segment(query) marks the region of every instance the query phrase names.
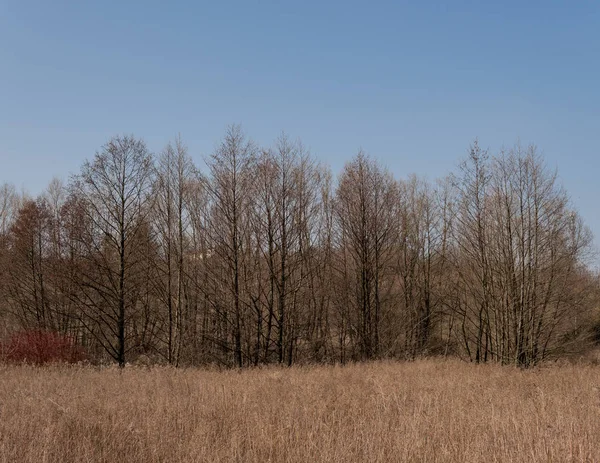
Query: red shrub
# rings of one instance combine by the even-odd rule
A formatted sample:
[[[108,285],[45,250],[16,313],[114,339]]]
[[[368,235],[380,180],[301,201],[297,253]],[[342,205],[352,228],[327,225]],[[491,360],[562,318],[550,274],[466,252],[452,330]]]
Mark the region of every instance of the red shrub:
[[[15,333],[3,347],[6,360],[13,362],[35,364],[39,365],[49,363],[74,363],[85,360],[86,356],[82,348],[76,345],[71,338],[54,332],[42,330],[28,330]]]

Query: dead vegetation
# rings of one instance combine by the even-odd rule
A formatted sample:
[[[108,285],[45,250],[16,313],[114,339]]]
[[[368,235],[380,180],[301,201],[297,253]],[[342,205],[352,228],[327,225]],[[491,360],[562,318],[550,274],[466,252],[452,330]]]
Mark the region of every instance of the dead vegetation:
[[[597,366],[565,365],[523,370],[509,367],[467,364],[456,361],[427,360],[409,363],[373,363],[341,367],[269,368],[222,372],[191,369],[153,368],[109,368],[0,366],[0,462],[115,462],[159,462],[224,461],[257,462],[448,461],[452,462],[537,461],[600,461],[600,370]]]

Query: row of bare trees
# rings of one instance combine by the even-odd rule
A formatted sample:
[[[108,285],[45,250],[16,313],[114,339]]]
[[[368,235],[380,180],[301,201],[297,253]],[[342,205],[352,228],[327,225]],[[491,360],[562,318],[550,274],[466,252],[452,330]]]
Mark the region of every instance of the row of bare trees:
[[[341,361],[391,357],[410,358],[426,355],[456,355],[478,362],[492,361],[530,366],[545,359],[586,349],[593,336],[599,298],[596,275],[586,266],[592,238],[552,171],[548,169],[534,147],[515,147],[492,157],[475,143],[455,174],[433,184],[413,176],[401,181],[362,151],[357,154],[336,178],[299,143],[282,134],[271,148],[262,149],[247,138],[240,127],[232,125],[200,171],[179,137],[154,158],[143,141],[128,135],[111,139],[67,185],[54,179],[43,195],[34,200],[5,183],[0,189],[0,312],[4,336],[17,329],[45,329],[72,336],[97,359],[112,359],[121,365],[139,358],[179,365],[215,363],[240,367],[270,363]]]

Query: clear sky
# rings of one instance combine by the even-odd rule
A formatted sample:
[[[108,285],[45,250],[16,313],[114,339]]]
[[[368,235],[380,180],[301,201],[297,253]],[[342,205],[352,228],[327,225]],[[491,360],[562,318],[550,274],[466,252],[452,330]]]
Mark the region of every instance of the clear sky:
[[[167,2],[163,1],[107,1],[87,2],[0,0],[0,182],[8,181],[37,195],[54,175],[67,178],[114,134],[131,133],[144,138],[155,153],[180,132],[197,162],[212,150],[229,123],[241,123],[253,140],[268,145],[283,130],[302,141],[337,173],[360,147],[386,164],[398,178],[414,172],[434,180],[454,169],[475,137],[493,151],[521,140],[521,144],[536,143],[551,167],[556,167],[567,190],[597,237],[600,231],[600,1],[454,1],[450,2],[256,1]]]

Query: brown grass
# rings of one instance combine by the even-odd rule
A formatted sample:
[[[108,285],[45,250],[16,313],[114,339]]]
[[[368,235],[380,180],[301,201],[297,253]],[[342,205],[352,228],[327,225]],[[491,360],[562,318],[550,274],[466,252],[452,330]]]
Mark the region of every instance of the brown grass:
[[[465,462],[600,461],[600,368],[592,366],[546,367],[530,371],[494,366],[480,366],[451,361],[426,360],[413,363],[376,363],[343,367],[274,368],[222,372],[160,368],[152,369],[104,369],[57,367],[43,368],[0,366],[0,462],[182,462],[207,461],[273,462],[434,461]]]

